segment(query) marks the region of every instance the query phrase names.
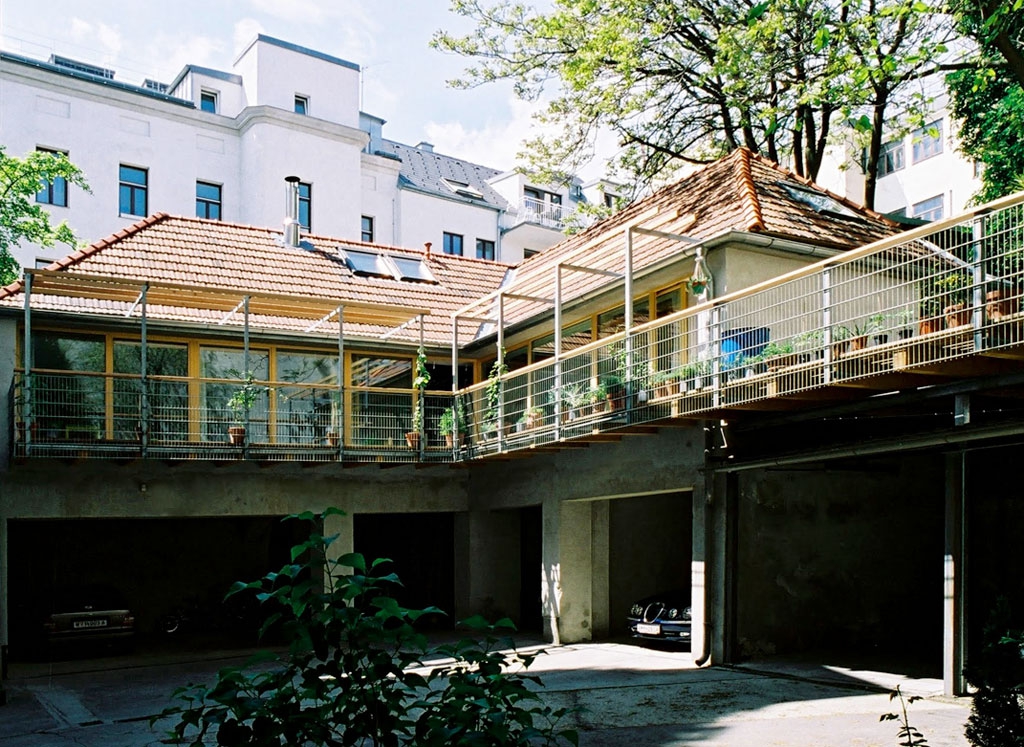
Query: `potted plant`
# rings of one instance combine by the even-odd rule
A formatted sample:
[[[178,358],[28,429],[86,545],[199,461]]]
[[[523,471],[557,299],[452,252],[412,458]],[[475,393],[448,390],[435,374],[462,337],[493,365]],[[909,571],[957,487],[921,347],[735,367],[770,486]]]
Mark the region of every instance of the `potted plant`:
[[[971,281],[967,270],[957,270],[921,280],[920,296],[919,333],[924,334],[938,331],[944,322],[947,329],[969,324],[971,311],[968,302],[968,291]]]
[[[430,381],[430,374],[427,368],[427,360],[425,351],[421,346],[414,361],[413,396],[414,400],[413,405],[411,424],[411,430],[405,433],[405,439],[408,447],[415,450],[419,450],[423,431],[423,398],[425,390]]]
[[[600,377],[600,383],[606,394],[609,410],[614,411],[619,410],[624,408],[625,393],[625,388],[622,377],[616,373],[608,373]]]
[[[467,413],[461,400],[456,399],[455,403],[450,407],[443,409],[438,421],[438,429],[442,435],[447,448],[452,448],[455,441],[454,435],[457,426],[458,442],[465,445],[469,431]]]
[[[898,310],[890,312],[885,315],[885,328],[896,330],[898,339],[903,340],[908,339],[913,336],[913,331],[910,326],[913,316],[911,308],[903,308]]]
[[[232,413],[232,424],[228,429],[229,442],[233,445],[241,445],[245,443],[246,435],[246,427],[252,407],[265,388],[254,384],[254,376],[252,372],[247,372],[243,384],[235,389],[228,401],[227,405]]]
[[[540,426],[543,422],[544,416],[544,412],[543,408],[535,406],[529,408],[523,413],[518,422],[525,431]]]
[[[499,421],[501,412],[502,384],[501,377],[509,372],[502,356],[494,361],[488,376],[487,384],[485,388],[485,398],[487,409],[484,415],[484,430],[492,439],[497,436],[500,425]]]
[[[341,391],[332,391],[330,394],[330,419],[328,429],[325,435],[329,447],[335,448],[340,444],[340,437]]]
[[[788,341],[781,342],[769,341],[765,346],[760,355],[765,365],[767,371],[772,372],[795,365],[799,362],[798,356],[794,354],[794,350],[793,343]]]
[[[651,383],[654,389],[654,399],[660,399],[667,398],[673,394],[673,386],[679,379],[679,374],[673,370],[665,370],[663,371],[656,371],[651,377]]]
[[[607,391],[604,386],[599,384],[588,391],[588,397],[594,414],[602,413],[606,408],[608,397]]]
[[[564,385],[561,390],[561,402],[562,406],[561,415],[562,422],[570,422],[584,415],[583,410],[589,403],[589,397],[583,383],[576,383]]]

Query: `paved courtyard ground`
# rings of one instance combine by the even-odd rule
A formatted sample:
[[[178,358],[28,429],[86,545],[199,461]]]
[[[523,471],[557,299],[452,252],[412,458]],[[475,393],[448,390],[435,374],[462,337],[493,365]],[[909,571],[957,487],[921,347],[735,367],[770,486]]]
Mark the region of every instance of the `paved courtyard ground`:
[[[645,648],[622,642],[551,646],[532,668],[544,678],[546,699],[553,705],[579,706],[577,721],[583,747],[609,747],[613,745],[739,747],[897,747],[896,722],[879,722],[879,715],[895,709],[886,691],[898,683],[905,692],[926,697],[910,707],[911,723],[924,733],[931,747],[964,747],[963,726],[969,713],[969,700],[942,698],[940,681],[890,672],[853,670],[826,663],[763,661],[740,667],[695,669],[688,653]],[[191,681],[210,682],[218,669],[244,661],[244,655],[213,653],[196,660],[176,655],[99,659],[57,663],[12,665],[8,683],[9,705],[0,708],[0,746],[9,747],[156,747],[162,734],[149,728],[149,717],[167,706],[173,688]]]

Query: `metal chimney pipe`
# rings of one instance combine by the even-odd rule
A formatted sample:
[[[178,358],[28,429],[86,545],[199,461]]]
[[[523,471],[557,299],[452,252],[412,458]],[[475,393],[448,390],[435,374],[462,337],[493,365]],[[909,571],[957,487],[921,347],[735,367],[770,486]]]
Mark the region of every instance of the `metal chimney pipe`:
[[[300,246],[300,225],[298,220],[299,188],[300,177],[296,176],[285,176],[286,188],[285,213],[283,239],[286,245],[297,248]]]

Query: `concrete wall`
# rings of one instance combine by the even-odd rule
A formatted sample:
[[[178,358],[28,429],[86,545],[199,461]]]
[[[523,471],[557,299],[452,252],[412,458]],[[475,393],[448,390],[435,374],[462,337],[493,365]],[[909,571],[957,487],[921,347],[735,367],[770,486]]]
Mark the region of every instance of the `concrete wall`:
[[[471,510],[543,505],[543,552],[541,577],[546,633],[554,641],[565,642],[588,640],[615,630],[613,592],[622,597],[627,592],[611,584],[612,571],[634,525],[645,512],[618,508],[615,499],[631,500],[650,494],[688,491],[701,482],[700,470],[703,465],[703,431],[699,428],[662,429],[657,436],[627,437],[620,443],[593,444],[587,450],[575,449],[516,462],[484,464],[472,470],[467,488]],[[680,585],[685,585],[689,570],[689,539],[680,538]],[[482,572],[473,583],[478,595],[494,594],[486,588],[491,582]],[[643,560],[629,560],[638,569]],[[612,543],[613,531],[619,539]],[[620,519],[613,525],[613,515]]]
[[[933,654],[936,667],[941,662],[942,628],[943,516],[943,468],[940,456],[896,459],[835,470],[783,470],[739,474],[737,588],[737,622],[741,655],[820,649],[846,649],[865,654],[873,652],[897,652],[920,648]]]
[[[475,257],[476,238],[497,242],[497,211],[489,208],[475,206],[451,200],[445,200],[409,190],[399,190],[400,212],[402,219],[401,233],[396,237],[399,244],[411,247],[422,247],[425,242],[432,242],[432,251],[441,253],[443,249],[443,232],[463,235],[463,256]]]

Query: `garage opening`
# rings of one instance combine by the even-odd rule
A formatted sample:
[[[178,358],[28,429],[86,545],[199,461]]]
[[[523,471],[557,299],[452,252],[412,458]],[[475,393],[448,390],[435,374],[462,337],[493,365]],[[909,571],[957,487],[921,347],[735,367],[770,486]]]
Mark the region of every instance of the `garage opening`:
[[[449,628],[454,627],[454,514],[450,512],[390,514],[357,514],[353,516],[354,549],[365,556],[368,561],[378,558],[389,558],[392,562],[379,566],[384,573],[395,572],[401,580],[403,586],[395,591],[395,598],[406,608],[415,609],[436,606],[448,613],[446,617],[433,617],[421,619],[424,627]]]
[[[123,603],[135,617],[135,634],[131,641],[136,649],[183,643],[194,646],[254,645],[259,612],[255,605],[230,617],[222,613],[222,599],[234,581],[252,581],[288,562],[290,546],[300,541],[303,528],[299,522],[282,522],[280,517],[236,517],[228,518],[25,520],[11,520],[8,525],[9,557],[10,654],[13,659],[47,656],[75,656],[75,647],[68,645],[56,650],[46,644],[45,618],[56,610],[54,605],[67,604],[87,593]],[[169,615],[188,620],[169,637],[163,630]]]
[[[519,632],[539,634],[543,629],[542,592],[542,506],[523,507],[519,512],[520,545],[519,549],[520,563],[519,616],[515,621]]]
[[[735,500],[735,627],[733,660],[758,659],[781,655],[858,669],[893,671],[893,667],[919,677],[941,677],[943,634],[944,462],[941,454],[836,463],[824,467],[765,470],[738,473]]]
[[[609,501],[608,603],[609,611],[609,635],[620,636],[627,634],[626,617],[631,606],[639,599],[665,591],[689,588],[691,580],[692,532],[692,491],[621,498]]]

